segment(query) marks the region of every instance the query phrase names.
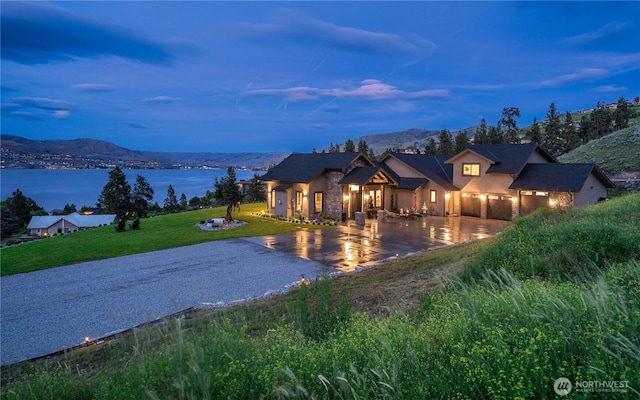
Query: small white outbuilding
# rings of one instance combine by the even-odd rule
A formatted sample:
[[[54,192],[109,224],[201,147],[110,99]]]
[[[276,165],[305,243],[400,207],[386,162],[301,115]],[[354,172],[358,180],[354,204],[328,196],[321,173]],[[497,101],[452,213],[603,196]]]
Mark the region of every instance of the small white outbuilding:
[[[28,224],[27,228],[29,236],[42,237],[52,236],[56,234],[62,234],[74,232],[83,229],[104,225],[108,225],[114,222],[117,214],[87,215],[82,215],[75,212],[67,215],[57,216],[33,216]]]

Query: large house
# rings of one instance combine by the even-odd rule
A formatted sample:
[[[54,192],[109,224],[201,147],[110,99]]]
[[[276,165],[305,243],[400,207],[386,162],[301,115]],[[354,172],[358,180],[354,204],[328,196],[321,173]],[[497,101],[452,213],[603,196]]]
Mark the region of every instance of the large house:
[[[61,216],[33,216],[28,224],[27,228],[29,236],[44,237],[52,236],[56,234],[62,234],[74,232],[79,230],[113,223],[116,217],[116,214],[88,215],[82,215],[75,212],[70,214]]]
[[[606,197],[608,189],[615,186],[595,164],[569,164],[561,163],[535,143],[524,144],[472,145],[454,155],[389,154],[380,162],[372,161],[361,153],[330,153],[292,154],[261,177],[268,187],[268,212],[277,215],[310,219],[321,215],[344,220],[354,217],[356,212],[375,212],[382,209],[396,212],[448,216],[473,216],[482,218],[511,220],[541,207],[570,207],[592,204]]]

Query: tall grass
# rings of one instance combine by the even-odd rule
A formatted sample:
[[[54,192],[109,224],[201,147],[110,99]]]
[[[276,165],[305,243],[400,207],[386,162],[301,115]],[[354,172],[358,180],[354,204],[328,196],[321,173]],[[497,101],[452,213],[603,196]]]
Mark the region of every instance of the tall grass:
[[[552,384],[562,376],[575,383],[571,398],[591,398],[596,394],[612,398],[637,398],[640,394],[640,269],[636,249],[624,242],[634,235],[633,225],[623,218],[634,214],[638,196],[575,212],[541,213],[517,222],[518,227],[476,248],[480,253],[470,259],[473,272],[456,276],[441,290],[425,295],[416,310],[380,318],[349,310],[346,299],[333,291],[331,279],[315,281],[288,295],[288,307],[279,310],[269,329],[253,331],[249,315],[241,309],[193,321],[176,318],[155,330],[141,330],[125,342],[129,349],[90,371],[74,368],[74,362],[25,367],[21,377],[2,386],[2,398],[147,399],[280,399],[295,398],[340,399],[384,398],[520,399],[557,398]],[[570,229],[568,219],[588,226],[590,217],[611,228],[613,239],[590,240],[575,247],[577,257],[583,249],[596,255],[605,250],[603,257],[567,258],[566,269],[561,271],[548,254],[535,261],[538,269],[530,270],[531,257],[519,266],[517,258],[494,268],[497,249],[519,244],[523,256],[536,256],[536,248],[555,248],[537,240],[556,225],[560,236]],[[594,393],[576,388],[575,382],[621,382],[625,386],[612,393]],[[621,243],[615,252],[598,247],[602,243]],[[526,225],[531,243],[517,230]],[[480,260],[491,262],[480,269]]]
[[[463,279],[469,282],[479,278],[489,269],[503,269],[520,278],[534,277],[543,278],[563,279],[580,271],[586,265],[594,265],[604,268],[611,262],[622,261],[632,258],[640,259],[640,195],[636,194],[597,204],[587,208],[558,210],[540,209],[528,217],[518,219],[500,236],[499,240],[492,241],[487,248],[471,261],[462,272]]]

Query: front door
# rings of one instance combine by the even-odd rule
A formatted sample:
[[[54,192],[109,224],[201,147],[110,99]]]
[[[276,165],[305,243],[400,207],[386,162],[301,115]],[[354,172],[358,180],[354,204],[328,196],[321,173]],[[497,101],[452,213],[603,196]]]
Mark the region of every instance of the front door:
[[[351,191],[350,194],[350,218],[353,219],[355,218],[355,212],[359,212],[362,211],[362,199],[361,192],[359,191]]]

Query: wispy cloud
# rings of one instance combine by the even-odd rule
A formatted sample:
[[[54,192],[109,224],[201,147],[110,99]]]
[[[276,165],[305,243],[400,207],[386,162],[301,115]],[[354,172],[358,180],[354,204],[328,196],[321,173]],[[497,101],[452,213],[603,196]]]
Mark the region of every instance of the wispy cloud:
[[[568,74],[561,75],[549,80],[542,81],[539,85],[541,87],[553,87],[581,82],[597,80],[606,76],[611,72],[607,69],[595,68],[586,68],[576,72]]]
[[[346,51],[352,51],[379,55],[394,56],[401,54],[410,54],[414,55],[427,50],[432,50],[436,47],[434,43],[417,35],[400,35],[391,33],[370,31],[352,27],[340,26],[313,18],[292,10],[283,9],[276,14],[270,23],[263,23],[235,22],[230,25],[236,35],[260,39],[269,38],[282,38],[309,46],[310,44],[323,45]]]
[[[624,92],[628,90],[628,88],[624,86],[612,85],[602,85],[604,86],[600,86],[593,89],[594,92],[605,93],[619,93]]]
[[[112,85],[96,83],[86,83],[82,84],[76,84],[71,87],[74,91],[87,92],[108,92],[116,90],[116,87]]]
[[[171,64],[177,58],[177,54],[192,45],[184,43],[151,39],[130,29],[89,19],[40,2],[3,2],[1,20],[2,33],[1,37],[2,57],[19,63],[32,65],[75,60],[79,58],[95,58],[109,56],[114,56],[147,63],[165,65]]]
[[[76,108],[76,104],[68,101],[57,99],[46,98],[38,97],[18,97],[9,100],[9,103],[17,105],[23,107],[30,107],[45,110],[70,110]]]
[[[139,129],[143,130],[145,129],[149,129],[148,127],[142,124],[137,123],[129,121],[123,121],[123,124],[128,127],[135,129]]]
[[[589,45],[600,41],[609,39],[610,37],[618,35],[624,32],[629,26],[629,24],[625,22],[612,22],[603,26],[596,30],[565,38],[563,41],[569,44],[583,46]]]
[[[147,98],[140,100],[140,102],[145,103],[170,103],[179,102],[183,100],[181,97],[159,96],[155,97]]]
[[[258,89],[245,91],[240,94],[243,96],[263,96],[282,97],[291,102],[315,101],[323,97],[340,98],[353,98],[377,100],[416,100],[432,98],[446,98],[451,96],[449,90],[443,89],[434,89],[411,92],[404,91],[394,86],[386,84],[380,81],[372,79],[368,79],[361,82],[359,86],[354,88],[332,88],[326,89],[311,87],[295,87],[283,89]]]

